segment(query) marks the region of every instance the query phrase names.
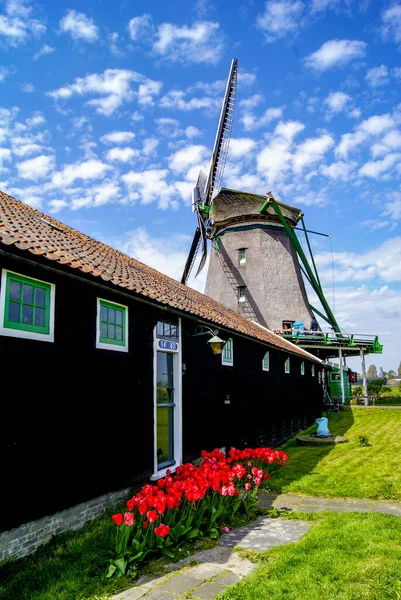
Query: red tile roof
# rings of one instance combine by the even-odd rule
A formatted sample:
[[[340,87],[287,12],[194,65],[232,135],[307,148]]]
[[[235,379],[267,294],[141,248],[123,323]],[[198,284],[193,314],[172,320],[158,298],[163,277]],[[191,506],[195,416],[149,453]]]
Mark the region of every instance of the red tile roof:
[[[188,287],[134,259],[54,219],[0,191],[0,243],[7,246],[12,246],[35,255],[42,256],[50,261],[54,261],[71,269],[76,269],[150,300],[157,304],[168,306],[223,328],[254,338],[291,353],[296,353],[319,362],[317,358],[307,352],[205,295]]]

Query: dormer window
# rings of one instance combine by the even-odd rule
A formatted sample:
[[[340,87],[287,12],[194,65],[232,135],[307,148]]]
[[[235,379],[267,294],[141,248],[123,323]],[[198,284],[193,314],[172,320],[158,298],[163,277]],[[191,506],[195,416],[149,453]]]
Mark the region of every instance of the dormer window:
[[[246,249],[244,248],[240,248],[239,251],[239,264],[245,264],[246,262]]]

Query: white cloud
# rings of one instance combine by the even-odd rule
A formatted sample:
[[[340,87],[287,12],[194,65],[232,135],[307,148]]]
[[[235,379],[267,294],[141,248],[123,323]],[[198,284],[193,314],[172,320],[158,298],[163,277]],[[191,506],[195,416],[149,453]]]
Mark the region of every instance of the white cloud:
[[[87,180],[92,179],[98,179],[104,176],[106,172],[112,168],[112,167],[96,159],[91,159],[81,163],[77,163],[65,166],[63,170],[54,174],[52,178],[53,184],[57,187],[67,187],[73,183],[77,179]]]
[[[340,40],[330,40],[326,42],[315,52],[304,59],[306,66],[317,71],[324,71],[336,67],[343,66],[353,60],[363,58],[365,55],[367,44],[362,41]]]
[[[297,175],[302,172],[304,168],[322,160],[324,154],[335,144],[333,139],[329,134],[324,134],[316,138],[309,138],[300,144],[298,146],[293,158],[293,165],[294,171]]]
[[[51,214],[55,214],[59,212],[64,208],[68,206],[68,202],[64,200],[53,200],[48,203],[49,211]]]
[[[187,112],[188,111],[201,109],[216,110],[221,107],[221,99],[213,98],[206,96],[199,98],[192,98],[188,100],[185,97],[187,92],[176,90],[172,90],[160,99],[159,106],[164,109],[178,110]]]
[[[7,148],[1,148],[0,146],[0,167],[4,166],[3,165],[4,161],[9,160],[11,160],[11,151]]]
[[[395,124],[393,118],[388,113],[383,115],[375,115],[365,120],[358,126],[358,130],[365,132],[372,135],[376,135],[384,133],[387,130],[394,127]]]
[[[204,63],[217,64],[221,58],[224,46],[218,23],[209,21],[199,21],[190,26],[179,26],[169,23],[163,23],[158,27],[155,40],[152,46],[153,52],[169,61],[183,63]]]
[[[393,130],[386,133],[379,143],[372,145],[371,150],[372,156],[376,157],[387,154],[392,150],[401,149],[401,132],[397,130]]]
[[[184,132],[187,138],[188,137],[190,139],[197,137],[200,135],[201,135],[201,131],[195,127],[193,126],[188,126],[185,130]]]
[[[343,134],[339,144],[335,150],[335,156],[342,158],[347,158],[348,154],[373,136],[384,134],[387,130],[395,128],[395,122],[392,116],[388,114],[382,115],[374,115],[363,121],[356,127],[355,132],[351,133]]]
[[[154,156],[157,154],[156,149],[159,144],[159,140],[155,138],[148,138],[143,141],[142,154],[146,156]]]
[[[290,121],[288,122],[280,122],[277,126],[267,146],[261,151],[257,157],[257,168],[259,173],[266,178],[269,185],[282,181],[292,166],[292,156],[291,149],[294,137],[300,133],[304,129],[304,125],[297,121]]]
[[[366,83],[373,87],[377,87],[385,85],[389,83],[389,73],[388,68],[383,63],[381,66],[369,69],[365,78]]]
[[[145,14],[133,18],[129,21],[128,28],[129,35],[132,40],[138,42],[142,42],[146,39],[147,43],[153,39],[155,31],[151,15],[145,13]]]
[[[95,107],[97,113],[109,116],[124,103],[129,102],[136,96],[141,103],[150,103],[152,94],[158,93],[160,83],[149,80],[139,73],[125,69],[107,69],[101,74],[90,74],[83,78],[76,78],[74,83],[46,93],[55,100],[68,99],[75,95],[81,96],[91,94],[98,94],[100,98],[89,100],[87,104]],[[134,92],[131,88],[131,83],[139,83],[145,87],[139,92]]]
[[[397,79],[401,79],[401,67],[394,67],[391,71],[392,76],[393,76]]]
[[[45,32],[46,28],[39,20],[30,17],[33,8],[26,5],[24,1],[16,2],[9,0],[6,4],[5,9],[5,13],[0,15],[0,40],[11,46],[16,47],[24,43],[31,37],[37,37],[41,35]]]
[[[152,97],[159,95],[163,84],[162,82],[150,80],[147,80],[139,85],[137,94],[138,100],[138,104],[143,106],[152,105],[154,104],[154,98]]]
[[[29,129],[43,125],[46,121],[46,120],[42,114],[38,110],[34,115],[34,116],[25,120],[26,124]]]
[[[107,204],[111,201],[117,201],[120,197],[120,187],[114,181],[107,181],[103,183],[85,190],[83,193],[81,192],[72,198],[70,205],[72,210],[78,210],[82,208],[95,208]]]
[[[310,10],[312,14],[320,12],[323,12],[327,10],[333,10],[338,9],[340,5],[342,0],[312,0],[310,7]]]
[[[113,144],[128,143],[134,139],[136,135],[132,132],[126,131],[114,131],[104,135],[100,139],[101,142],[105,144]]]
[[[0,83],[2,83],[10,73],[10,72],[9,68],[4,66],[0,66]]]
[[[99,37],[99,32],[98,27],[94,24],[93,20],[85,15],[74,10],[70,9],[64,17],[60,20],[59,24],[61,32],[70,34],[73,40],[81,40],[87,42],[95,42]]]
[[[197,170],[210,158],[210,151],[204,145],[190,145],[181,149],[168,157],[169,166],[172,171],[179,174],[186,173],[189,168],[193,168],[195,166]]]
[[[401,221],[401,192],[393,192],[388,200],[386,199],[385,207],[382,216],[388,216],[394,221]]]
[[[257,17],[256,27],[263,31],[265,41],[271,43],[277,40],[285,37],[292,33],[297,33],[303,24],[302,16],[305,7],[304,3],[299,0],[268,0],[265,4],[265,12]]]
[[[336,282],[357,281],[369,281],[376,278],[386,283],[401,281],[401,271],[400,267],[401,259],[401,237],[395,237],[385,241],[379,246],[373,250],[359,253],[353,252],[336,252],[332,254],[328,252],[315,254],[315,257],[320,276],[323,282],[329,282],[331,279],[331,266],[334,265]]]
[[[327,166],[322,164],[319,168],[319,172],[323,175],[333,180],[337,180],[346,181],[350,180],[353,174],[356,164],[355,162],[349,162],[339,161]]]
[[[119,162],[124,163],[131,162],[133,158],[139,156],[139,151],[128,147],[122,148],[116,147],[109,150],[106,155],[107,160],[114,162]]]
[[[114,245],[119,250],[153,268],[179,281],[182,275],[183,267],[187,258],[187,254],[191,241],[189,237],[177,234],[163,235],[159,238],[153,237],[143,228],[138,228],[133,231],[125,234],[122,240],[117,241]]]
[[[177,208],[178,204],[175,199],[177,192],[174,186],[168,184],[166,180],[169,173],[168,169],[150,169],[146,171],[138,172],[131,171],[121,177],[128,189],[129,193],[129,199],[132,201],[140,200],[141,204],[148,204],[157,201],[159,208],[164,209],[170,207]]]
[[[16,164],[18,175],[20,178],[32,180],[36,181],[45,177],[54,170],[55,164],[54,157],[52,156],[41,155],[32,159],[27,160]]]
[[[343,111],[352,98],[349,95],[340,91],[335,92],[331,92],[328,96],[324,101],[324,104],[328,106],[329,110],[333,113],[337,113]]]
[[[260,118],[256,117],[251,113],[244,111],[244,113],[240,119],[246,131],[250,131],[266,126],[274,120],[282,118],[283,109],[279,107],[274,108],[268,108]]]
[[[182,130],[179,125],[180,125],[178,120],[171,118],[160,118],[155,120],[157,128],[157,134],[161,136],[171,138],[175,138],[182,135]]]
[[[55,50],[56,49],[46,44],[44,44],[40,50],[33,56],[33,59],[36,60],[42,56],[53,53]]]
[[[31,154],[35,154],[42,150],[42,148],[39,144],[33,143],[27,143],[25,144],[13,146],[12,151],[16,156],[23,157],[27,156]]]
[[[240,100],[239,105],[241,107],[245,109],[250,110],[254,108],[264,101],[264,96],[261,94],[254,94],[254,95],[244,99]]]
[[[249,87],[253,85],[253,84],[256,80],[256,75],[253,73],[245,72],[241,70],[239,70],[237,77],[238,84],[242,87],[245,86]]]
[[[249,138],[231,138],[230,143],[229,150],[229,154],[230,158],[239,158],[248,155],[252,151],[256,144],[255,141]]]
[[[379,178],[395,165],[397,163],[401,164],[401,154],[395,153],[386,155],[382,160],[374,161],[369,161],[364,164],[359,170],[359,175],[375,179]]]
[[[32,83],[25,83],[21,85],[21,87],[22,91],[26,93],[31,93],[35,92],[35,88]]]
[[[401,4],[397,3],[384,10],[381,15],[382,22],[381,25],[381,32],[383,39],[387,40],[391,40],[397,43],[401,43]]]

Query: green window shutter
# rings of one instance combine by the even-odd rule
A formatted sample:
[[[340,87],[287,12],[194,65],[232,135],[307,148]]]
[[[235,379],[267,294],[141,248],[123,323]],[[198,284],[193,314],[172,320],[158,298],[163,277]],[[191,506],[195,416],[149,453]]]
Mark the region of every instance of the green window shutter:
[[[126,346],[126,328],[127,308],[125,307],[108,301],[100,300],[99,303],[99,329],[98,334],[100,343],[105,344],[110,344],[118,346]]]
[[[311,374],[313,378],[315,375],[315,366],[316,365],[312,364],[311,369]]]
[[[7,329],[11,329],[49,335],[50,333],[50,307],[51,285],[31,278],[12,273],[7,273],[5,299],[3,327]]]

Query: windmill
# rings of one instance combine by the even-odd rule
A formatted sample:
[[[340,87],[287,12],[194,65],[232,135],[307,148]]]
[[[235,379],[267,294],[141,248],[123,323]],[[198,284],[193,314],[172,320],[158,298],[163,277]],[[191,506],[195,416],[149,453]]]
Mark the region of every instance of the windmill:
[[[197,226],[180,283],[186,284],[198,252],[202,246],[202,253],[196,275],[203,269],[207,256],[207,242],[211,239],[212,249],[206,281],[205,294],[252,320],[298,344],[324,360],[339,355],[341,365],[343,357],[361,354],[363,374],[365,353],[382,353],[382,346],[376,336],[347,334],[342,331],[324,295],[304,223],[302,210],[284,203],[276,201],[270,191],[264,196],[220,187],[231,134],[237,85],[237,59],[233,59],[231,65],[211,159],[208,177],[201,170],[193,194],[193,208],[197,215]],[[330,328],[329,334],[319,330],[314,336],[303,330],[308,327],[312,314],[317,314]],[[295,233],[301,223],[310,255],[309,261]],[[304,277],[316,295],[321,309],[311,304],[306,291]]]
[[[180,283],[186,284],[196,259],[198,251],[202,247],[202,254],[196,274],[197,276],[203,268],[207,257],[207,241],[211,236],[211,224],[210,213],[213,200],[220,188],[230,140],[235,104],[237,84],[237,59],[233,59],[231,64],[214,144],[208,176],[201,170],[195,187],[193,191],[193,209],[197,216],[197,226]]]

